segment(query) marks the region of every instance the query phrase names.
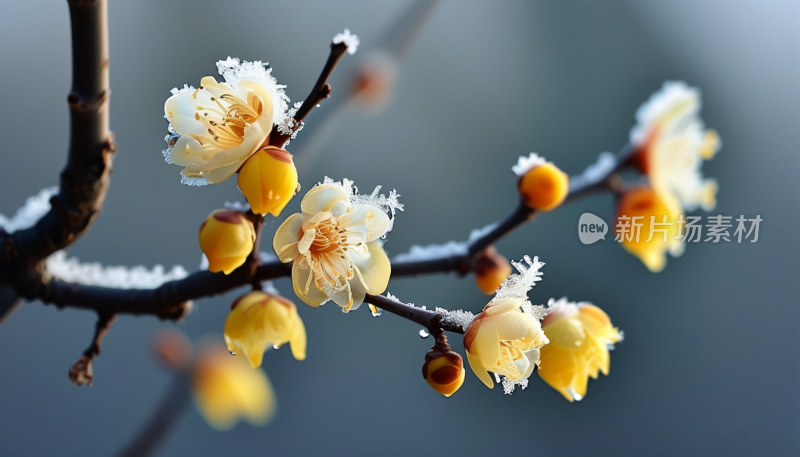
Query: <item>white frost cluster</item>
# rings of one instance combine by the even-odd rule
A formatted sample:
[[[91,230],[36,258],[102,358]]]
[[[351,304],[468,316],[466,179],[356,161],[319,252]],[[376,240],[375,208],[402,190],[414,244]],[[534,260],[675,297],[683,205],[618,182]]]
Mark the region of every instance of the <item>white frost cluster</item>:
[[[438,307],[434,311],[440,315],[442,324],[446,325],[459,327],[464,331],[466,331],[467,327],[471,324],[475,317],[475,315],[469,311],[459,310],[449,310]]]
[[[347,47],[347,52],[351,55],[355,54],[359,45],[360,45],[360,40],[357,35],[351,33],[349,29],[345,29],[342,33],[337,34],[332,41],[335,45],[336,44],[344,43]]]
[[[394,189],[390,192],[388,197],[379,193],[383,186],[377,186],[370,195],[358,194],[358,188],[354,186],[354,182],[346,178],[341,181],[336,181],[326,176],[323,182],[316,185],[330,185],[340,188],[348,195],[348,199],[351,204],[356,203],[373,205],[379,208],[389,216],[389,222],[387,231],[382,238],[386,239],[386,235],[392,230],[397,211],[403,211],[405,206],[398,201],[399,194]]]
[[[538,255],[532,259],[526,255],[523,259],[524,263],[512,261],[512,265],[517,269],[519,273],[510,275],[503,281],[489,304],[490,305],[499,299],[509,297],[524,300],[523,308],[526,312],[530,312],[538,321],[545,316],[545,309],[541,306],[533,306],[528,299],[527,293],[534,287],[536,282],[541,280],[542,272],[538,270],[546,264],[538,261]]]
[[[66,281],[87,285],[126,289],[147,289],[157,287],[164,283],[169,281],[182,279],[188,276],[188,272],[181,266],[177,265],[167,272],[162,265],[156,265],[151,269],[141,266],[128,267],[122,266],[104,266],[99,263],[81,263],[76,257],[68,258],[66,252],[58,251],[49,257],[46,261],[47,268],[53,276]]]
[[[547,314],[553,313],[569,315],[576,313],[579,305],[575,302],[570,302],[566,296],[557,300],[553,298],[549,299],[547,307]]]
[[[51,209],[50,198],[58,193],[59,190],[58,185],[40,190],[37,194],[26,199],[25,204],[15,212],[15,214],[10,218],[0,213],[0,227],[8,233],[12,233],[18,230],[26,229],[31,227]]]
[[[522,390],[525,390],[528,386],[529,382],[528,378],[524,378],[518,381],[513,381],[503,375],[501,382],[504,390],[504,394],[509,395],[513,394],[514,391],[517,386],[521,387]]]
[[[243,202],[235,201],[231,202],[226,200],[223,205],[224,208],[243,212],[250,210],[250,206],[247,202],[241,203]]]
[[[654,93],[647,101],[639,107],[636,113],[637,124],[633,127],[630,133],[630,142],[635,147],[643,145],[648,139],[649,134],[666,118],[674,118],[675,122],[667,126],[669,130],[675,130],[683,128],[685,122],[690,122],[698,116],[701,108],[701,99],[699,89],[691,87],[683,81],[666,81],[660,90]]]
[[[617,161],[614,154],[609,152],[604,152],[599,155],[597,160],[586,168],[583,173],[577,176],[571,177],[569,183],[570,189],[586,183],[591,183],[603,180],[610,174],[617,165]]]
[[[265,87],[270,94],[273,105],[273,125],[280,126],[285,124],[288,114],[290,100],[283,90],[287,87],[278,83],[275,77],[271,75],[272,70],[266,62],[257,61],[253,62],[243,61],[237,58],[228,57],[226,60],[217,62],[217,68],[219,73],[231,87],[235,90],[241,81],[253,81]]]
[[[424,246],[416,245],[412,245],[408,252],[402,253],[397,255],[392,258],[392,262],[414,262],[423,261],[446,257],[466,255],[468,251],[468,245],[464,242],[449,241],[443,244],[433,244]]]
[[[472,229],[466,242],[449,241],[443,244],[432,244],[424,246],[418,245],[412,245],[408,251],[397,255],[393,258],[393,262],[413,262],[424,261],[441,258],[466,255],[468,253],[469,245],[489,233],[496,228],[497,224],[496,222],[477,229]]]
[[[522,176],[530,170],[535,167],[546,163],[546,159],[538,154],[532,152],[527,156],[520,156],[516,165],[512,166],[512,171],[518,176]]]

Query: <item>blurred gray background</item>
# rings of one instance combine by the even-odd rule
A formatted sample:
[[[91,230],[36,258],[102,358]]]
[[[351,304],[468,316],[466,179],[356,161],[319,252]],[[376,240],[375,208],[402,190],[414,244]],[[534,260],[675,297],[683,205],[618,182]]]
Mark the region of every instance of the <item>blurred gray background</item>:
[[[587,399],[571,405],[534,375],[530,387],[510,397],[485,388],[470,371],[461,392],[446,400],[423,381],[419,370],[432,341],[419,338],[416,325],[390,315],[374,319],[366,309],[345,316],[333,305],[314,310],[297,302],[308,331],[308,360],[297,363],[288,350],[267,353],[264,364],[280,398],[279,415],[268,427],[239,426],[225,434],[211,430],[192,406],[159,453],[164,456],[245,455],[407,455],[420,453],[545,455],[796,455],[800,450],[797,277],[797,207],[800,3],[793,1],[627,1],[442,1],[412,47],[390,106],[377,116],[347,115],[329,138],[320,159],[299,171],[304,190],[326,176],[352,178],[364,191],[378,184],[397,189],[406,205],[385,248],[392,256],[411,246],[465,238],[469,231],[504,216],[515,204],[515,179],[509,168],[520,154],[538,151],[570,173],[578,173],[603,150],[615,151],[626,142],[636,108],[667,79],[681,79],[702,89],[706,124],[720,131],[724,148],[703,170],[720,181],[717,214],[763,217],[759,243],[692,244],[660,274],[652,274],[613,241],[581,246],[575,230],[580,213],[589,210],[609,220],[614,211],[608,194],[589,198],[542,217],[501,242],[498,247],[506,256],[538,255],[545,262],[544,279],[529,295],[536,304],[565,295],[601,305],[627,336],[613,353],[611,376],[590,382]],[[179,167],[165,164],[161,155],[166,127],[162,108],[171,88],[215,73],[215,61],[229,56],[270,61],[293,101],[306,96],[326,57],[328,40],[346,26],[360,36],[364,53],[410,1],[145,1],[110,4],[111,122],[119,147],[105,210],[91,231],[69,251],[83,260],[126,265],[180,264],[196,270],[201,255],[195,238],[200,220],[227,200],[242,200],[233,180],[201,189],[179,185]],[[150,341],[157,328],[172,325],[149,318],[121,317],[107,337],[95,366],[95,386],[77,388],[67,380],[67,370],[89,343],[95,317],[91,313],[25,303],[0,328],[0,456],[106,456],[118,450],[148,418],[171,378],[151,358]],[[66,157],[70,55],[68,9],[65,1],[5,2],[0,21],[0,131],[3,161],[0,170],[0,213],[11,215],[27,196],[55,184]],[[480,310],[487,300],[468,279],[441,275],[391,281],[389,292],[420,305]],[[239,292],[203,301],[181,327],[193,338],[222,331],[229,303]],[[343,96],[343,78],[357,61],[348,56],[333,79],[334,97]],[[288,149],[300,150],[325,105],[307,118],[307,129]],[[291,297],[291,285],[283,279],[276,286]],[[297,197],[285,211],[287,216],[300,205]],[[270,236],[279,222],[269,220],[266,230]],[[459,337],[453,347],[464,353]]]

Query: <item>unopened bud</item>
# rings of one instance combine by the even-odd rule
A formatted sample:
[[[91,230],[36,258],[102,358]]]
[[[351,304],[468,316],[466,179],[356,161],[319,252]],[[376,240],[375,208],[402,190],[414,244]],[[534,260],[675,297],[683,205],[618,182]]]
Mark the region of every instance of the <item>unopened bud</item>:
[[[298,174],[291,154],[284,150],[273,146],[267,146],[257,152],[248,159],[239,171],[238,186],[247,199],[253,212],[259,214],[269,213],[277,217],[297,191],[298,181]]]
[[[568,194],[569,190],[569,178],[567,174],[562,171],[551,162],[546,162],[531,168],[519,177],[518,184],[518,190],[525,204],[530,208],[542,211],[549,211],[559,206],[564,200]]]
[[[435,346],[425,355],[425,362],[422,368],[422,372],[423,376],[431,387],[439,393],[447,397],[449,397],[461,388],[465,378],[465,373],[463,361],[460,355],[451,349],[447,342],[447,338],[442,334],[437,337]]]
[[[476,285],[482,292],[488,295],[494,294],[497,289],[500,285],[512,272],[510,263],[503,255],[499,254],[493,246],[490,246],[481,253],[475,261],[474,274]]]
[[[252,250],[256,236],[253,224],[241,212],[230,210],[218,210],[211,213],[202,224],[199,231],[199,245],[209,261],[209,271],[214,272],[222,271],[227,275],[243,264]]]
[[[155,357],[166,367],[171,369],[178,370],[185,368],[190,362],[192,355],[192,345],[184,333],[177,329],[171,328],[160,330],[156,335],[153,342],[153,349]]]

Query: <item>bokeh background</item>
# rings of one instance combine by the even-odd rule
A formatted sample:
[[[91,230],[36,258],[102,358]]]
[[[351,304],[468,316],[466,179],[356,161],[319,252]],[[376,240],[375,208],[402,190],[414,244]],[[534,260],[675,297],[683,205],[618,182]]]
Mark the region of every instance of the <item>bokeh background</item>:
[[[405,207],[385,248],[392,256],[414,245],[465,239],[469,231],[504,216],[516,204],[515,179],[509,168],[520,154],[538,151],[570,173],[578,173],[602,151],[615,151],[626,142],[636,108],[667,79],[680,79],[703,89],[703,118],[722,135],[723,149],[704,169],[721,183],[716,214],[762,216],[759,243],[692,244],[660,274],[653,274],[613,241],[581,246],[575,230],[580,213],[590,211],[610,220],[613,198],[600,194],[544,216],[498,243],[507,256],[538,255],[545,262],[544,279],[529,295],[536,304],[562,296],[596,302],[625,331],[626,339],[613,353],[611,376],[590,382],[587,399],[571,405],[534,375],[529,388],[510,397],[485,388],[470,371],[461,392],[446,400],[423,381],[419,370],[432,341],[420,339],[416,325],[387,314],[375,320],[366,309],[346,316],[333,305],[314,310],[297,303],[308,330],[308,360],[297,363],[287,349],[266,354],[265,367],[280,398],[278,417],[264,428],[241,425],[224,434],[211,430],[192,407],[160,450],[162,456],[247,455],[407,455],[421,453],[543,455],[796,455],[800,450],[800,365],[798,361],[798,166],[800,3],[792,1],[448,1],[440,3],[419,35],[400,74],[392,103],[377,116],[346,112],[324,144],[320,158],[299,170],[304,190],[326,176],[351,178],[365,190],[379,184],[398,189]],[[270,61],[292,100],[302,99],[318,75],[331,37],[347,26],[362,38],[362,56],[410,1],[143,1],[110,3],[111,122],[119,147],[105,210],[88,235],[69,251],[83,260],[126,265],[180,264],[196,270],[201,255],[195,238],[200,220],[227,200],[242,200],[234,181],[199,189],[179,185],[179,167],[165,164],[161,155],[166,127],[162,108],[171,88],[215,73],[214,61],[229,56]],[[0,456],[104,456],[113,454],[145,423],[171,379],[151,358],[150,340],[158,328],[173,325],[150,318],[121,317],[113,327],[95,364],[95,386],[77,388],[67,380],[67,370],[89,343],[95,318],[91,313],[26,303],[0,326]],[[70,55],[68,8],[63,0],[4,3],[0,19],[0,123],[0,212],[9,215],[37,190],[55,184],[66,157]],[[468,279],[442,275],[391,281],[389,292],[420,305],[480,310],[487,300]],[[229,304],[239,292],[201,301],[181,328],[193,338],[221,332]],[[334,97],[343,96],[344,80],[360,54],[345,59],[333,79]],[[288,149],[301,150],[325,104],[307,118],[307,128]],[[281,279],[276,286],[291,297],[291,284]],[[266,241],[280,222],[269,220]],[[300,206],[296,198],[285,214]]]

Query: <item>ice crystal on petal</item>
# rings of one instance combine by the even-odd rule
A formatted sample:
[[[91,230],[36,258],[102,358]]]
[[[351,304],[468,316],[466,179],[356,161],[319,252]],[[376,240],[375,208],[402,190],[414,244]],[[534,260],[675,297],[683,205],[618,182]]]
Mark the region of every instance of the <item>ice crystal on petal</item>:
[[[641,146],[646,142],[650,133],[662,118],[679,108],[688,110],[685,114],[676,120],[680,123],[696,118],[701,108],[701,98],[699,89],[692,87],[682,81],[666,81],[660,90],[651,95],[647,102],[640,106],[636,113],[637,125],[632,128],[630,134],[630,143],[635,146]],[[674,124],[666,127],[677,129],[684,125]]]
[[[351,56],[356,52],[358,47],[360,44],[360,40],[357,35],[351,33],[349,29],[345,29],[342,33],[337,34],[332,41],[335,45],[336,44],[344,43],[347,47],[347,51]]]
[[[538,154],[532,152],[527,156],[520,156],[518,160],[517,164],[512,166],[512,170],[517,176],[521,176],[527,173],[531,169],[542,164],[546,163],[546,159]]]
[[[226,60],[217,61],[217,68],[219,73],[232,88],[236,89],[238,85],[241,81],[253,81],[263,86],[271,95],[273,106],[273,125],[280,126],[285,125],[288,114],[288,108],[290,101],[289,97],[285,94],[284,89],[287,87],[278,83],[275,77],[271,75],[272,70],[266,62],[257,61],[251,62],[245,61],[235,58],[228,57]]]
[[[60,191],[58,186],[41,189],[36,195],[27,198],[24,205],[16,211],[14,215],[10,218],[0,213],[0,227],[8,233],[12,233],[18,230],[26,229],[31,227],[51,209],[50,199]]]
[[[511,380],[507,377],[503,377],[502,382],[503,387],[504,391],[504,394],[511,395],[514,391],[518,384],[523,390],[527,388],[529,382],[528,378],[524,378],[518,381]]]
[[[502,282],[490,304],[501,298],[512,297],[527,300],[527,292],[534,287],[536,282],[541,280],[542,272],[538,270],[546,264],[538,261],[538,256],[532,259],[526,255],[523,259],[524,263],[512,261],[512,265],[518,270],[519,274],[512,274]]]
[[[157,287],[168,281],[183,279],[188,276],[188,271],[178,264],[168,271],[161,265],[156,265],[151,269],[141,266],[128,267],[122,266],[104,266],[99,263],[81,263],[76,257],[68,258],[66,252],[58,251],[46,259],[46,266],[52,275],[66,281],[82,284],[125,289],[131,288],[136,289],[144,289]]]
[[[379,194],[382,186],[377,186],[370,195],[363,195],[359,194],[358,189],[351,180],[345,178],[341,181],[336,181],[326,176],[322,183],[318,183],[317,186],[324,185],[330,185],[339,188],[347,194],[350,203],[356,203],[372,205],[377,207],[386,213],[389,217],[389,222],[387,231],[381,238],[385,239],[387,234],[392,230],[397,211],[404,211],[404,205],[398,202],[399,195],[394,189],[390,192],[388,197],[383,194]]]
[[[209,185],[205,177],[189,177],[181,173],[181,184],[191,186],[195,186],[199,187]]]
[[[438,307],[434,311],[441,316],[441,323],[446,326],[452,326],[459,327],[465,332],[467,328],[474,319],[475,315],[469,311],[459,310],[449,310]]]

